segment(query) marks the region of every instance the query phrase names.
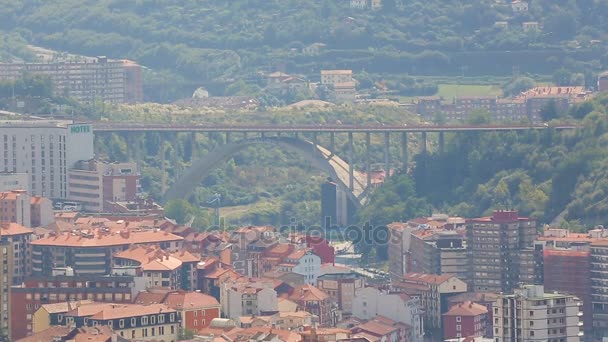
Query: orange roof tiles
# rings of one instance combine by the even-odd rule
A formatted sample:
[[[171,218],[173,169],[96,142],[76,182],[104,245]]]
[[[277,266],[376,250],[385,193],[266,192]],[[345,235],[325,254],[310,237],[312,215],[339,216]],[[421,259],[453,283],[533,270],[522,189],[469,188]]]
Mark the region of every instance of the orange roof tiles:
[[[302,285],[295,288],[292,294],[289,299],[299,301],[297,300],[314,301],[321,301],[326,300],[330,297],[323,291],[314,286],[306,284],[308,285]]]
[[[179,241],[184,239],[179,236],[165,232],[161,232],[156,230],[138,231],[131,231],[116,233],[105,233],[97,229],[93,229],[89,231],[91,237],[84,237],[84,229],[80,234],[69,232],[43,238],[32,242],[31,245],[46,246],[79,247],[102,247],[117,246],[135,244],[145,244],[166,242]]]
[[[288,259],[298,260],[305,256],[308,251],[307,249],[301,249],[296,251],[295,251],[288,255],[287,258]]]
[[[194,309],[215,307],[219,307],[220,303],[213,297],[209,295],[198,292],[175,291],[168,294],[163,303],[174,309],[179,310],[185,310]]]
[[[446,316],[477,316],[489,313],[486,307],[482,305],[468,301],[465,302],[457,304],[451,307],[449,311],[443,314]]]
[[[201,260],[200,256],[197,256],[187,251],[183,250],[181,250],[181,251],[173,253],[171,253],[171,256],[183,262],[183,263],[192,262],[197,262],[197,263]]]
[[[33,234],[34,230],[23,226],[19,224],[11,222],[10,223],[6,222],[2,222],[4,223],[0,223],[0,235],[5,236],[12,236],[16,235]]]
[[[359,325],[357,328],[367,332],[369,332],[375,335],[385,336],[399,330],[399,328],[392,325],[386,324],[377,320],[371,320],[367,322]]]
[[[144,271],[161,271],[174,270],[182,266],[182,261],[172,256],[167,252],[164,251],[157,246],[136,246],[127,250],[114,254],[114,258],[120,258],[138,261]]]
[[[431,284],[438,285],[443,283],[453,277],[453,275],[436,275],[432,274],[414,273],[408,273],[403,277],[403,281],[408,282],[413,282],[425,284]]]

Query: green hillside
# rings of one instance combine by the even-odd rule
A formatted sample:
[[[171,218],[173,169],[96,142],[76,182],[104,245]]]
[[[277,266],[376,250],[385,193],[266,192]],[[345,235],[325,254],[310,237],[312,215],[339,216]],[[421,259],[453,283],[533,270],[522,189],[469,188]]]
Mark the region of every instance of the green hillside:
[[[382,10],[350,9],[350,1],[300,0],[133,0],[0,0],[0,30],[10,31],[37,45],[59,50],[88,55],[106,55],[117,58],[131,58],[151,68],[170,70],[187,78],[184,84],[203,85],[216,92],[224,91],[226,85],[240,79],[251,83],[260,82],[257,72],[283,67],[289,72],[299,73],[314,77],[320,68],[349,68],[387,77],[397,74],[426,75],[509,75],[514,67],[522,72],[551,75],[557,67],[563,67],[586,74],[588,85],[593,83],[593,74],[606,64],[606,41],[608,37],[608,2],[601,0],[532,0],[527,11],[514,12],[509,2],[490,0],[384,0]],[[526,32],[522,29],[523,22],[538,22],[541,29]],[[317,51],[305,49],[316,43],[325,44]],[[494,27],[496,22],[507,22],[508,29]]]

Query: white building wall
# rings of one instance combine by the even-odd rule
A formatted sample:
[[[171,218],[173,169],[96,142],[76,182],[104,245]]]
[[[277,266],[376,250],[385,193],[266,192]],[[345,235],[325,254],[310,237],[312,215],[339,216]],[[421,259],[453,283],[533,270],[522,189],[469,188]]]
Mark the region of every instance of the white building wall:
[[[276,291],[273,289],[268,288],[264,288],[257,292],[257,304],[259,312],[278,311],[278,299]]]
[[[25,173],[0,173],[0,192],[3,192],[15,190],[24,190],[29,193],[30,186],[29,185],[29,176]]]
[[[317,279],[320,273],[321,263],[321,258],[312,252],[308,252],[300,259],[297,265],[293,267],[292,272],[298,274],[304,275],[306,284],[316,285]]]

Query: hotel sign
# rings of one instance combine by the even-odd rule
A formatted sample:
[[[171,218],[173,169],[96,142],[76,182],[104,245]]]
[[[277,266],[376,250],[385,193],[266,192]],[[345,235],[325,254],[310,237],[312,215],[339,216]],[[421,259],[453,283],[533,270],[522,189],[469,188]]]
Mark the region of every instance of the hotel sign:
[[[70,126],[70,133],[73,134],[86,133],[90,133],[91,131],[91,126],[89,125],[72,125],[74,126]]]

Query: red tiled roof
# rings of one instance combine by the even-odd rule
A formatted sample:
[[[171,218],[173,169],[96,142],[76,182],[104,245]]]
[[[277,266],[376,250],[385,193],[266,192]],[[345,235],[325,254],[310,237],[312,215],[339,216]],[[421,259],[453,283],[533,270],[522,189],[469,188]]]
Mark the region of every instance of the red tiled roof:
[[[95,320],[107,320],[125,318],[136,317],[153,314],[163,313],[167,313],[176,312],[176,310],[170,308],[164,304],[160,304],[142,305],[133,304],[120,307],[108,309],[101,311],[89,318]]]
[[[19,224],[11,222],[2,222],[4,223],[0,223],[0,235],[5,236],[12,236],[16,235],[33,234],[34,232],[35,231],[31,229],[23,226]]]
[[[306,285],[302,285],[295,288],[292,294],[288,299],[299,301],[303,300],[308,301],[322,301],[328,299],[329,297],[325,292],[319,289],[314,286],[308,284]]]
[[[488,311],[486,307],[482,305],[468,301],[457,304],[451,307],[449,311],[443,314],[446,316],[477,316],[487,314]]]
[[[93,229],[88,231],[91,237],[87,237],[83,236],[84,230],[79,234],[69,232],[36,240],[31,243],[32,245],[45,246],[80,247],[104,247],[137,244],[146,244],[177,241],[183,240],[182,237],[169,233],[155,230],[141,231],[133,231],[117,233],[109,233],[105,234],[97,229]]]
[[[176,258],[171,256],[166,252],[162,250],[159,246],[136,246],[127,250],[114,254],[114,258],[120,258],[138,261],[144,271],[170,271],[175,270],[182,266],[182,261]]]
[[[168,294],[163,303],[174,309],[179,311],[184,310],[192,310],[202,308],[219,307],[220,303],[213,297],[203,293],[190,291],[191,292],[181,291],[173,292]]]
[[[432,274],[414,273],[408,273],[402,278],[406,282],[414,282],[426,284],[431,284],[438,285],[443,283],[453,277],[453,275],[436,275]]]

